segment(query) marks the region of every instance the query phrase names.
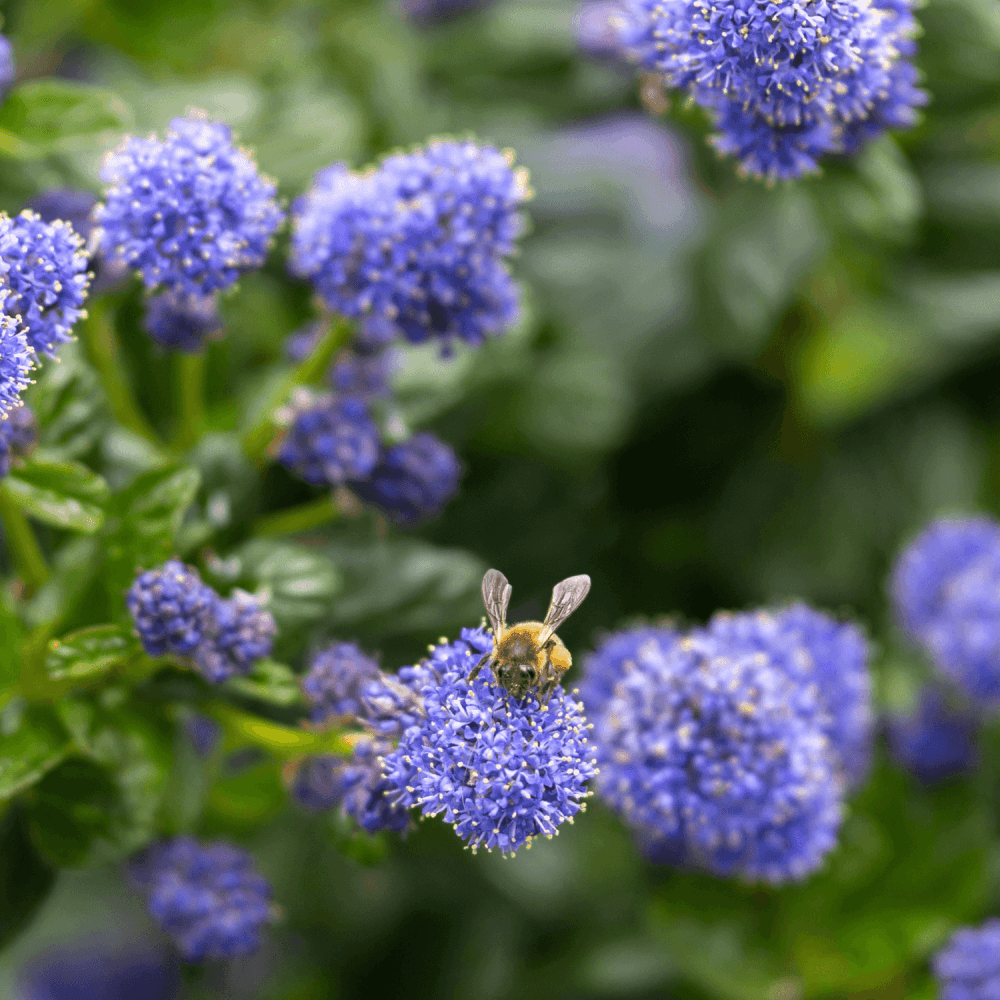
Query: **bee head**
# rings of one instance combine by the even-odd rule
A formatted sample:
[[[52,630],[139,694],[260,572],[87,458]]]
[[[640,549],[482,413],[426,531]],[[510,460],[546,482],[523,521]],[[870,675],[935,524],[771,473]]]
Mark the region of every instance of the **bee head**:
[[[520,699],[537,683],[538,677],[537,669],[531,664],[519,663],[512,663],[501,670],[500,680],[505,689],[514,697]]]

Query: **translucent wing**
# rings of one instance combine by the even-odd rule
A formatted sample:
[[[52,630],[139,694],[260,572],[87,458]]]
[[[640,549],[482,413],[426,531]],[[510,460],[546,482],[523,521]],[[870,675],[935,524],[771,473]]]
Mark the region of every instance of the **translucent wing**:
[[[505,576],[499,570],[489,569],[482,580],[482,592],[485,608],[495,635],[499,636],[506,628],[506,615],[512,591],[512,587]]]
[[[590,576],[584,574],[565,579],[554,587],[551,602],[538,638],[539,645],[544,644],[564,621],[578,608],[588,594],[591,584]]]

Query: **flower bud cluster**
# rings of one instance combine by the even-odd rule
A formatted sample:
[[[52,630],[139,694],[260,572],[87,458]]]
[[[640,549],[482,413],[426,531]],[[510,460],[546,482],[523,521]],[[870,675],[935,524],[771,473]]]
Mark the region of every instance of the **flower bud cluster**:
[[[293,274],[311,281],[327,308],[362,321],[362,336],[368,342],[385,343],[397,336],[417,344],[434,338],[445,348],[456,339],[475,345],[510,328],[519,313],[518,292],[505,264],[524,225],[517,208],[529,196],[526,171],[513,169],[510,155],[469,142],[439,140],[408,154],[392,155],[363,173],[354,173],[340,163],[317,172],[311,189],[293,204],[293,235],[290,265]]]
[[[818,169],[818,160],[826,154],[851,153],[888,128],[907,127],[916,122],[916,108],[926,102],[926,95],[916,87],[916,72],[910,62],[917,30],[911,0],[836,0],[812,5],[764,0],[728,0],[722,4],[699,0],[629,0],[619,31],[623,47],[647,71],[660,74],[667,85],[684,91],[711,114],[718,130],[712,142],[720,152],[737,158],[741,172],[770,180],[793,179]]]
[[[934,956],[931,963],[934,974],[941,987],[940,1000],[987,1000],[1000,995],[1000,919],[993,918],[986,921],[978,928],[962,927],[955,931],[947,945]]]
[[[167,292],[147,298],[144,327],[153,340],[162,347],[186,353],[195,353],[203,349],[207,340],[218,334],[222,326],[215,295],[188,295]]]
[[[976,737],[977,719],[973,714],[950,705],[942,692],[928,685],[921,692],[917,705],[909,714],[890,717],[887,722],[886,734],[889,750],[896,761],[926,786],[960,775],[974,769],[979,761]]]
[[[212,959],[228,959],[253,953],[259,948],[261,929],[272,920],[271,885],[254,869],[253,860],[247,852],[221,841],[203,845],[188,836],[154,844],[131,862],[130,873],[135,883],[147,895],[149,912],[170,937],[186,961],[196,963]]]
[[[640,628],[614,634],[586,661],[582,695],[594,724],[594,742],[598,749],[598,792],[633,828],[642,851],[653,862],[699,866],[720,876],[775,883],[800,879],[817,869],[837,839],[846,782],[855,781],[868,769],[872,724],[865,642],[858,631],[799,604],[779,611],[718,615],[706,626],[682,634],[672,628]]]
[[[9,417],[10,413],[21,406],[21,393],[31,383],[30,374],[35,364],[35,354],[17,317],[8,316],[3,312],[4,304],[11,294],[4,288],[0,287],[0,422]]]
[[[1000,525],[988,517],[941,518],[928,526],[902,553],[895,566],[891,586],[896,618],[907,635],[926,650],[939,671],[958,686],[979,710],[1000,705]]]
[[[0,104],[5,99],[16,80],[16,69],[13,54],[13,47],[8,39],[0,33]]]
[[[273,617],[254,596],[237,589],[229,599],[224,599],[200,579],[197,569],[171,559],[160,567],[138,574],[127,594],[127,605],[144,648],[150,656],[170,655],[188,659],[209,682],[219,683],[234,675],[247,673],[255,661],[270,654],[276,629]]]
[[[0,420],[0,479],[8,474],[14,461],[28,456],[37,444],[37,426],[34,415],[27,406],[17,406],[11,410],[5,419]]]

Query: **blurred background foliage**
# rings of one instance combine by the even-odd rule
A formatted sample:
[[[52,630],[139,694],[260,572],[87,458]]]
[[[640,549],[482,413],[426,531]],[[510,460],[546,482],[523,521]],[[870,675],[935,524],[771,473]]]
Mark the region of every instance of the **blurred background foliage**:
[[[868,623],[881,705],[908,703],[925,669],[889,630],[884,586],[893,553],[936,512],[980,509],[1000,513],[1000,11],[994,0],[929,0],[918,60],[932,99],[923,123],[804,183],[772,189],[742,181],[703,144],[703,122],[680,106],[658,119],[644,110],[632,71],[577,52],[572,2],[504,0],[436,26],[415,27],[390,0],[10,0],[2,8],[23,82],[36,80],[0,110],[0,203],[8,212],[51,185],[96,187],[99,159],[123,131],[149,133],[193,105],[229,122],[292,199],[317,169],[341,158],[355,167],[435,134],[469,135],[517,150],[536,192],[517,273],[527,286],[525,320],[509,337],[442,362],[431,349],[408,349],[396,385],[409,423],[433,426],[464,458],[463,490],[441,519],[414,535],[383,534],[364,516],[299,540],[247,540],[249,523],[263,511],[310,497],[310,491],[278,466],[261,475],[243,459],[235,434],[281,371],[283,338],[312,314],[306,289],[285,279],[281,252],[224,302],[227,337],[209,349],[208,431],[191,457],[201,474],[193,509],[180,535],[189,553],[212,535],[214,583],[270,584],[282,633],[275,656],[295,665],[326,636],[357,639],[393,667],[419,659],[427,644],[481,618],[478,579],[491,564],[514,582],[514,617],[538,616],[554,580],[586,570],[596,581],[590,598],[562,632],[578,659],[601,632],[637,615],[703,619],[713,611],[800,597]],[[124,821],[145,830],[157,810],[179,829],[198,800],[207,803],[200,833],[232,836],[253,849],[287,915],[263,952],[187,985],[191,996],[309,1000],[330,997],[676,997],[680,998],[933,997],[924,960],[957,923],[976,921],[1000,904],[997,810],[1000,730],[983,733],[981,769],[968,780],[927,792],[882,759],[856,800],[826,870],[798,888],[756,889],[643,865],[619,823],[596,803],[576,826],[512,860],[467,853],[444,825],[428,821],[403,843],[365,841],[290,806],[270,762],[250,757],[201,778],[187,750],[137,719],[129,741],[109,751],[133,796]],[[70,815],[46,822],[75,780],[60,767],[39,787],[28,817],[9,812],[2,831],[0,994],[10,996],[16,967],[48,945],[84,933],[126,946],[149,922],[100,851],[46,841],[43,832],[87,822],[108,792],[95,777]],[[49,455],[95,462],[113,488],[164,463],[152,447],[114,424],[83,351],[67,349],[33,389]],[[172,371],[140,331],[136,290],[119,292],[128,365],[148,419],[170,421]],[[93,539],[77,535],[58,550],[62,581],[41,590],[31,612],[42,622],[57,609],[66,628],[100,619],[88,603]],[[42,77],[94,87],[68,123]],[[41,905],[39,920],[17,937],[25,915]],[[53,878],[52,857],[78,866]]]

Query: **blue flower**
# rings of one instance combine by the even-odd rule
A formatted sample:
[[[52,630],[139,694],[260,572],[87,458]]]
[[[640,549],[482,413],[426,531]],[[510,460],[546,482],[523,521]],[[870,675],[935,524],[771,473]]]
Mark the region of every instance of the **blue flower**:
[[[36,213],[26,209],[12,219],[0,212],[0,271],[4,272],[11,290],[2,306],[9,317],[19,316],[29,344],[38,353],[54,357],[58,344],[72,340],[72,327],[84,314],[83,305],[88,293],[90,277],[86,269],[87,259],[82,240],[69,223],[59,220],[47,224]]]
[[[233,676],[248,673],[255,661],[270,654],[276,632],[276,624],[270,612],[263,608],[256,597],[237,588],[229,599],[216,599],[202,631],[203,637],[193,654],[195,667],[212,683],[219,683]]]
[[[894,758],[923,784],[928,785],[968,772],[978,765],[978,753],[976,743],[976,718],[969,713],[952,708],[938,689],[928,686],[921,691],[918,704],[909,715],[891,717],[887,723],[886,734],[889,748]]]
[[[891,591],[895,613],[901,627],[913,638],[919,641],[932,623],[941,616],[951,582],[982,556],[1000,553],[1000,524],[985,516],[958,518],[942,518],[931,523],[899,556],[892,574]]]
[[[151,337],[162,347],[188,353],[196,353],[205,346],[205,341],[220,331],[222,326],[215,295],[179,295],[169,292],[147,298],[144,327]]]
[[[37,442],[37,425],[32,411],[26,406],[17,406],[10,411],[5,419],[0,419],[0,479],[8,474],[14,459],[29,456]]]
[[[276,187],[271,180],[260,175],[250,153],[234,146],[230,129],[225,124],[209,122],[203,112],[190,112],[186,117],[172,119],[166,139],[129,137],[107,156],[100,176],[109,186],[104,204],[95,209],[103,252],[139,272],[147,289],[162,287],[179,295],[206,295],[233,285],[244,271],[261,266],[284,215],[275,199]]]
[[[31,382],[29,375],[35,364],[35,354],[28,341],[25,333],[15,317],[8,316],[0,312],[0,422],[13,410],[21,406],[20,394]],[[5,289],[0,288],[0,310],[8,294]]]
[[[322,812],[342,804],[348,789],[345,773],[350,764],[345,758],[331,754],[317,754],[298,761],[293,767],[289,790],[290,795],[305,809],[311,812]]]
[[[186,734],[199,757],[206,757],[211,755],[217,746],[222,735],[221,726],[209,716],[195,711],[185,719],[184,726]]]
[[[894,70],[912,54],[915,23],[904,0],[892,4],[861,4],[845,0],[803,6],[792,1],[736,0],[715,5],[705,0],[681,0],[667,5],[654,0],[631,0],[620,30],[622,44],[645,69],[662,74],[667,84],[684,90],[716,118],[719,134],[713,139],[719,151],[738,157],[742,172],[772,180],[793,178],[816,170],[819,155],[853,150],[888,124],[909,125],[915,120],[914,108],[925,101],[911,72]]]
[[[180,985],[177,963],[163,948],[155,948],[145,941],[123,941],[119,938],[95,939],[85,937],[72,944],[43,952],[20,971],[13,1000],[172,1000],[179,995]]]
[[[419,807],[424,816],[442,815],[469,846],[512,854],[539,835],[551,837],[584,806],[589,793],[585,784],[596,773],[581,706],[558,687],[544,710],[533,693],[518,702],[493,681],[489,671],[482,671],[471,684],[467,675],[483,653],[492,648],[492,636],[485,628],[463,629],[459,641],[437,645],[419,668],[399,676],[413,685],[423,700],[423,715],[402,736],[398,748],[384,757],[384,773],[391,789],[385,796],[401,808]]]
[[[875,719],[872,704],[872,684],[867,665],[869,650],[864,636],[855,624],[838,621],[799,602],[781,610],[735,614],[721,613],[713,617],[706,629],[731,655],[738,650],[764,653],[773,665],[805,685],[815,685],[824,713],[823,729],[848,785],[858,786],[870,768]]]
[[[398,739],[408,727],[417,724],[424,713],[422,699],[419,693],[420,684],[425,680],[423,673],[411,673],[412,668],[404,668],[398,675],[380,673],[379,678],[368,681],[361,689],[361,717],[366,728],[381,738]]]
[[[955,931],[947,945],[932,958],[932,969],[941,987],[941,1000],[991,1000],[1000,995],[1000,919],[994,918],[986,921],[979,928],[963,927]]]
[[[763,652],[730,645],[703,629],[682,637],[667,628],[658,636],[644,632],[642,645],[612,637],[621,656],[613,698],[601,696],[614,660],[599,649],[585,669],[596,669],[598,698],[591,710],[600,771],[597,792],[630,823],[647,857],[700,866],[720,876],[775,883],[800,879],[817,869],[836,841],[842,810],[837,761],[824,731],[828,722],[814,686],[804,685]]]
[[[333,390],[339,395],[367,399],[384,398],[390,393],[390,379],[396,360],[396,352],[389,350],[382,350],[372,353],[361,353],[355,350],[345,350],[340,353],[334,361],[328,373],[327,379]]]
[[[421,432],[389,449],[367,480],[353,485],[354,491],[360,498],[373,504],[385,513],[388,518],[398,524],[409,527],[437,516],[458,489],[461,473],[461,466],[453,450],[430,432]]]
[[[380,673],[377,662],[368,656],[354,643],[338,642],[332,644],[314,656],[308,670],[302,679],[302,688],[307,700],[312,706],[311,717],[316,723],[330,722],[334,724],[351,721],[363,714],[360,693],[365,684],[379,677]]]
[[[293,274],[310,280],[329,309],[363,321],[363,339],[371,345],[400,335],[415,343],[437,338],[445,347],[455,338],[474,345],[511,327],[518,314],[518,292],[504,264],[524,226],[517,208],[528,196],[526,171],[512,169],[510,158],[492,148],[439,140],[410,154],[389,156],[381,165],[362,174],[352,173],[341,163],[319,171],[309,192],[293,204],[293,235],[290,264]]]
[[[286,338],[284,344],[284,353],[288,360],[297,363],[304,361],[313,351],[319,343],[328,328],[328,323],[323,320],[315,320],[307,323],[297,329]]]
[[[50,223],[57,220],[62,220],[70,224],[86,244],[93,229],[92,211],[97,202],[95,195],[90,191],[64,188],[50,188],[34,196],[25,203],[24,207],[38,214],[42,220]]]
[[[16,81],[16,68],[13,56],[13,47],[5,35],[0,34],[0,102],[2,102]]]
[[[578,5],[574,20],[574,27],[577,44],[581,51],[594,58],[605,60],[619,60],[623,58],[622,45],[616,24],[624,18],[624,5],[618,0],[584,0]]]
[[[343,398],[326,395],[316,397],[300,391],[293,404],[295,413],[292,424],[279,446],[278,459],[310,484],[334,486],[367,478],[373,471],[379,460],[380,434],[364,401],[356,398]]]
[[[140,573],[127,593],[127,605],[144,648],[150,656],[173,655],[191,655],[203,641],[211,625],[218,597],[211,587],[201,581],[198,571],[176,560],[170,560],[158,568]]]
[[[270,884],[254,870],[253,860],[247,852],[221,841],[203,845],[188,836],[153,844],[130,864],[130,871],[135,883],[147,893],[149,912],[171,938],[185,960],[193,963],[213,959],[227,959],[252,953],[259,948],[261,930],[272,918]]]

